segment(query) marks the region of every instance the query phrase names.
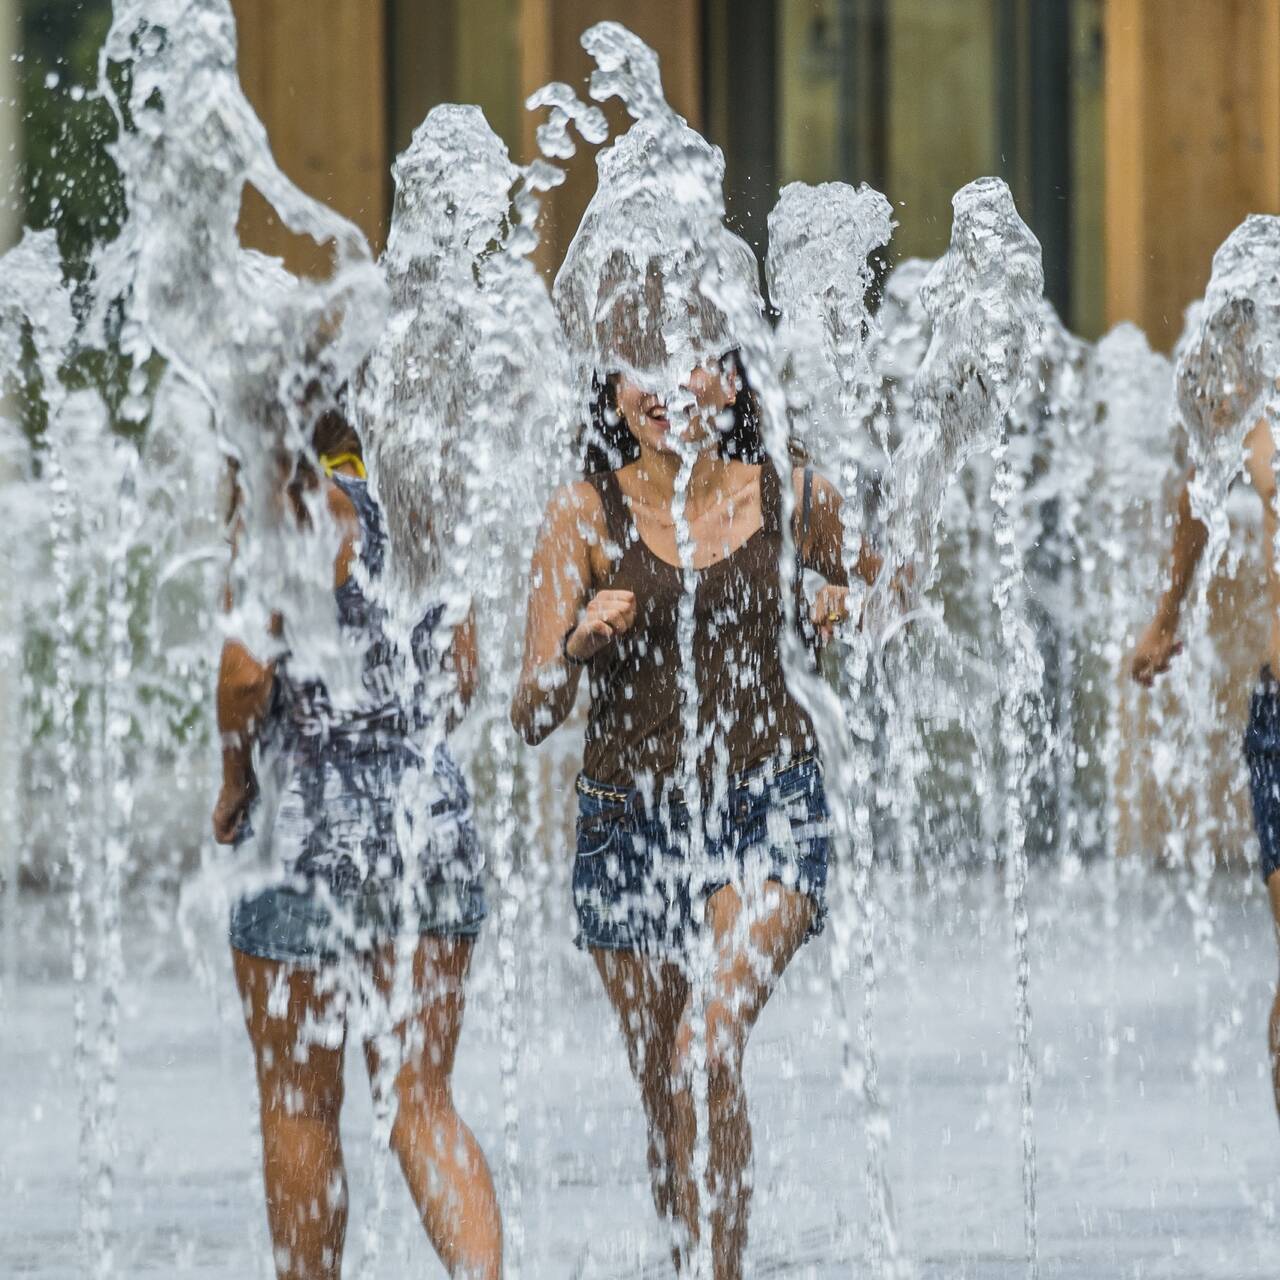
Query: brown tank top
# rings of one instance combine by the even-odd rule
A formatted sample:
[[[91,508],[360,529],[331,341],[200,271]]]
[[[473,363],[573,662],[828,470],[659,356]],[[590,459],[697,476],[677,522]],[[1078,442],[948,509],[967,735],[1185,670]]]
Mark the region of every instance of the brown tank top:
[[[813,725],[787,688],[783,674],[781,633],[786,621],[778,570],[781,550],[780,483],[775,468],[766,462],[760,469],[762,527],[727,557],[695,572],[693,655],[699,699],[699,774],[705,788],[720,767],[732,774],[783,752],[799,756],[814,750]],[[637,608],[635,627],[591,660],[589,671],[590,703],[583,767],[587,777],[607,785],[630,786],[647,777],[659,783],[679,768],[682,744],[678,610],[683,591],[681,570],[655,555],[640,538],[614,472],[587,477],[602,501],[614,567],[607,587],[635,593]]]

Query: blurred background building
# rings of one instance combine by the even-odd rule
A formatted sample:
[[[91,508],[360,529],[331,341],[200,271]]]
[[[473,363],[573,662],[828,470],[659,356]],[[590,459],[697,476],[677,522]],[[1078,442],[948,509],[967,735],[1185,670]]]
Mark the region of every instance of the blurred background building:
[[[947,243],[952,192],[976,175],[1004,175],[1044,247],[1048,293],[1073,329],[1091,338],[1119,319],[1134,319],[1165,349],[1178,333],[1183,307],[1203,290],[1213,249],[1248,211],[1280,211],[1280,0],[233,0],[240,27],[242,78],[289,176],[358,221],[377,244],[385,236],[392,160],[431,105],[453,100],[479,103],[518,160],[532,155],[534,121],[522,106],[528,92],[554,78],[582,87],[589,66],[577,39],[589,24],[607,17],[626,23],[659,51],[669,100],[726,152],[731,220],[759,248],[776,190],[787,181],[863,180],[888,193],[900,212],[893,254],[935,256]],[[70,206],[87,234],[113,215],[112,196],[80,170],[96,162],[71,153],[110,131],[99,104],[71,92],[94,81],[96,46],[109,18],[109,0],[0,0],[0,45],[22,56],[0,61],[23,119],[4,123],[0,151],[22,191],[13,218],[37,223]],[[555,266],[595,180],[586,148],[548,208],[543,265]],[[251,237],[296,259],[306,251],[283,241],[268,212],[248,200],[245,215]]]

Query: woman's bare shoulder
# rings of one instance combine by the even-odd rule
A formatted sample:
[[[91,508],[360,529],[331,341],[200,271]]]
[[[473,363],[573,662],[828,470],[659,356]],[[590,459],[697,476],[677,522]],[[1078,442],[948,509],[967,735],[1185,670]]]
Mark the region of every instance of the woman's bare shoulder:
[[[341,526],[359,525],[359,518],[355,505],[346,491],[338,484],[330,480],[324,483],[324,494],[326,506],[330,517]]]
[[[586,480],[575,480],[559,486],[553,491],[547,503],[543,526],[549,530],[564,532],[604,529],[605,516],[601,497],[596,487]]]

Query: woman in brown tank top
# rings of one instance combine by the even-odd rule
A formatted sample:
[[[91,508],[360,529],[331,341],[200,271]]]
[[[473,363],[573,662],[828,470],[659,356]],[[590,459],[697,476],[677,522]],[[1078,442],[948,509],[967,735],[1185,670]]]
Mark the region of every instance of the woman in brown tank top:
[[[678,1268],[698,1241],[700,1189],[692,1168],[697,1123],[689,1074],[695,1034],[691,1013],[691,981],[706,983],[705,1047],[710,1115],[711,1254],[717,1279],[740,1276],[746,1233],[751,1137],[741,1081],[746,1040],[779,977],[804,940],[821,930],[825,913],[827,810],[812,724],[786,686],[781,658],[786,612],[780,577],[782,482],[761,446],[758,405],[735,353],[693,370],[685,385],[697,407],[683,431],[700,449],[687,487],[686,515],[692,552],[693,614],[692,662],[697,691],[697,759],[684,759],[689,726],[683,726],[678,612],[685,588],[672,509],[682,457],[660,399],[616,375],[600,381],[582,480],[552,497],[534,556],[523,669],[512,709],[513,723],[531,746],[548,736],[571,712],[583,670],[588,673],[590,699],[573,880],[580,945],[590,950],[622,1029],[649,1123],[649,1162],[657,1211],[673,1224]],[[798,559],[827,579],[810,614],[819,640],[847,616],[838,495],[824,479],[796,469]],[[857,571],[872,582],[879,560],[864,547]]]

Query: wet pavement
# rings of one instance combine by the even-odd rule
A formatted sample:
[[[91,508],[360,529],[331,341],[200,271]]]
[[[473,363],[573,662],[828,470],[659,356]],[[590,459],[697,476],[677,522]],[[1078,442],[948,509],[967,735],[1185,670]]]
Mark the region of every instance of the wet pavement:
[[[1210,897],[1220,958],[1197,964],[1188,909],[1174,881],[1142,874],[1121,886],[1118,934],[1105,937],[1098,880],[1049,870],[1034,875],[1032,1000],[1042,1277],[1270,1279],[1280,1275],[1280,1140],[1267,1077],[1265,1023],[1278,963],[1261,888],[1224,879]],[[1012,1067],[1014,986],[1001,886],[973,884],[886,895],[876,1041],[889,1124],[889,1164],[899,1237],[916,1276],[939,1280],[995,1280],[1025,1276],[1018,1100]],[[170,902],[130,911],[122,1008],[114,1216],[116,1273],[123,1276],[261,1277],[270,1274],[255,1144],[253,1078],[227,959],[213,921],[198,922],[192,950],[179,943]],[[658,1277],[672,1274],[648,1199],[641,1114],[610,1014],[562,913],[521,923],[518,1082],[523,1277]],[[800,1277],[867,1276],[865,1146],[858,1096],[844,1084],[829,973],[833,930],[803,951],[755,1032],[747,1066],[756,1155],[749,1275]],[[0,1013],[0,1274],[51,1278],[83,1274],[77,1228],[77,1111],[65,903],[36,896],[20,903]],[[458,1100],[504,1184],[496,936],[482,937],[455,1081]],[[371,1189],[370,1112],[360,1061],[350,1057],[344,1127],[352,1206],[346,1275],[360,1275]],[[393,1168],[374,1276],[441,1275]]]

